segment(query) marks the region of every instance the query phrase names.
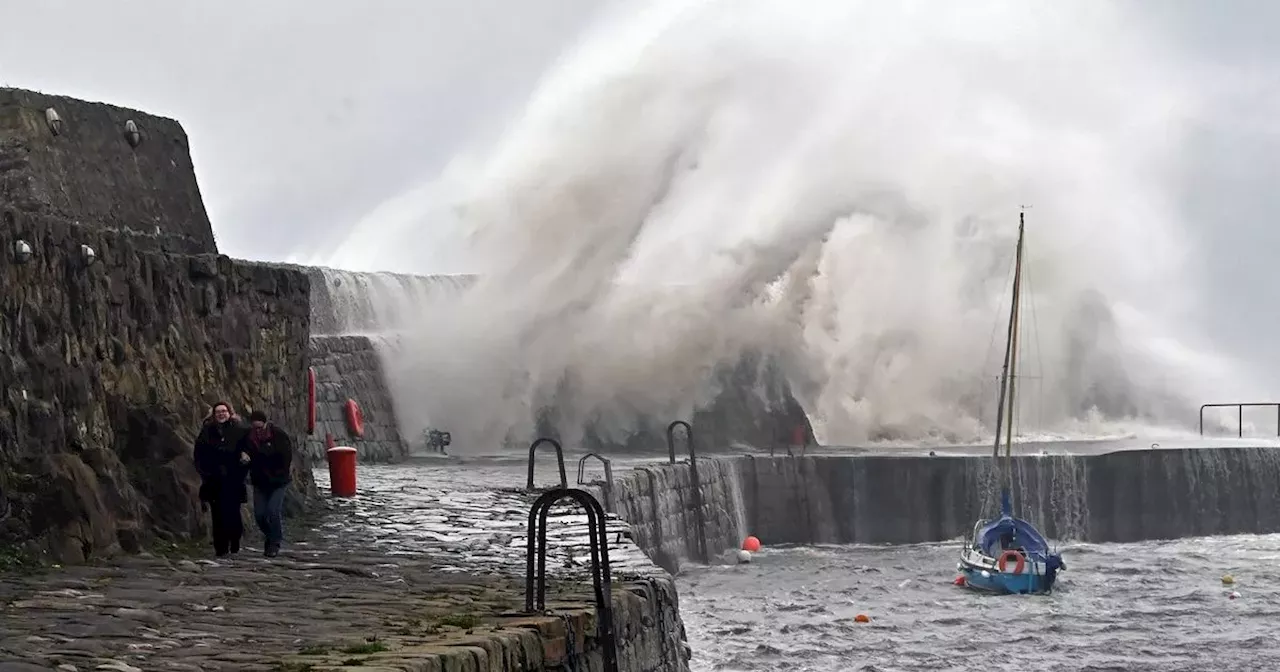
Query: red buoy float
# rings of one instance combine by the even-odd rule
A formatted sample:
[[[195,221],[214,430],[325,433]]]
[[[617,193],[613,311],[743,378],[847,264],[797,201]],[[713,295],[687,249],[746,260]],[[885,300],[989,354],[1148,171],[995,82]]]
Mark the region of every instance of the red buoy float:
[[[349,398],[346,402],[344,408],[347,428],[352,435],[358,438],[363,438],[363,418],[362,413],[358,404],[355,400]]]
[[[316,426],[317,403],[316,394],[316,377],[314,367],[309,367],[307,374],[307,434],[313,434]]]
[[[1013,574],[1021,574],[1025,567],[1025,556],[1022,552],[1015,550],[1006,550],[1000,556],[998,560],[998,568],[1001,573],[1007,572],[1007,565],[1010,560],[1017,560],[1014,568]]]

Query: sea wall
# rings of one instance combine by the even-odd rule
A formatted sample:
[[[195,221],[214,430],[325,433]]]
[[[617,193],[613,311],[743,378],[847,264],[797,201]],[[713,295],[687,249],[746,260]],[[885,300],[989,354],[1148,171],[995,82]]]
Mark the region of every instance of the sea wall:
[[[308,456],[315,461],[323,460],[327,436],[332,436],[336,444],[356,447],[362,463],[392,462],[404,459],[408,454],[408,445],[401,437],[390,393],[387,388],[380,358],[369,336],[312,336],[309,345],[311,364],[316,374],[317,385],[317,422],[315,431],[305,442]],[[358,402],[363,420],[363,437],[356,437],[346,422],[345,406],[348,399]]]
[[[304,428],[310,287],[306,274],[217,256],[181,127],[176,122],[106,105],[13,90],[0,90],[0,378],[4,384],[0,408],[0,549],[33,551],[60,562],[77,562],[123,550],[136,550],[150,537],[179,538],[202,534],[206,524],[196,497],[198,481],[191,459],[193,439],[211,403],[227,399],[243,411],[261,407],[285,428]],[[291,504],[296,509],[313,490],[309,470],[298,468]],[[125,133],[126,120],[134,120],[141,137],[135,148]],[[53,130],[44,111],[52,106],[62,122]]]
[[[409,400],[396,397],[385,367],[394,365],[401,355],[396,344],[406,343],[400,336],[402,332],[429,329],[436,309],[467,291],[477,278],[469,275],[422,275],[354,272],[327,268],[297,266],[311,277],[312,333],[318,336],[355,335],[367,337],[379,359],[376,369],[371,358],[353,359],[352,380],[345,380],[343,369],[317,376],[318,384],[340,391],[364,406],[391,399],[391,413],[404,420],[421,413]],[[695,411],[691,419],[699,429],[699,442],[709,445],[743,445],[761,448],[790,444],[798,429],[809,443],[813,441],[812,429],[800,404],[794,398],[785,379],[767,358],[753,354],[717,368],[713,375],[720,391],[709,403]],[[649,417],[632,418],[625,436],[587,426],[582,433],[582,448],[590,452],[666,452],[666,420]],[[418,429],[425,422],[433,428],[449,432],[449,418],[424,418],[419,422],[399,423],[399,446],[362,449],[357,440],[352,444],[372,461],[390,461],[426,447]],[[535,411],[542,421],[539,435],[561,438],[557,429],[565,423],[554,404]],[[312,357],[321,361],[329,356],[322,346],[328,341],[313,338]],[[312,442],[312,454],[319,455],[323,445],[323,432],[318,430]]]
[[[701,559],[702,549],[699,540],[699,525],[705,533],[707,559],[715,559],[726,549],[737,548],[745,525],[746,510],[736,461],[731,458],[702,460],[698,462],[701,502],[695,499],[692,470],[687,462],[641,467],[624,473],[611,487],[598,481],[596,487],[606,508],[630,524],[634,540],[656,564],[671,572],[677,572],[682,561]]]
[[[18,215],[42,215],[70,223],[168,236],[184,241],[187,252],[216,252],[213,232],[197,185],[186,134],[176,121],[110,105],[17,89],[0,88],[0,199],[7,212],[5,226],[10,229]],[[131,143],[125,126],[131,120],[138,132],[136,147]],[[49,110],[58,116],[56,134],[48,121]]]
[[[474,282],[474,275],[417,275],[381,272],[358,272],[318,267],[302,267],[312,279],[312,327],[315,334],[352,334],[385,333],[429,323],[431,306],[434,302],[458,295]]]
[[[968,535],[977,519],[997,512],[995,465],[990,458],[957,456],[916,457],[862,456],[744,457],[700,458],[701,506],[709,553],[713,556],[735,547],[746,534],[754,534],[767,543],[915,543],[947,540]],[[1280,532],[1280,449],[1241,447],[1122,451],[1097,455],[1015,456],[1012,492],[1019,515],[1035,522],[1050,538],[1100,542],[1125,542],[1207,535]],[[619,515],[633,526],[637,543],[665,567],[697,556],[697,516],[687,463],[638,468],[617,478],[610,496]]]

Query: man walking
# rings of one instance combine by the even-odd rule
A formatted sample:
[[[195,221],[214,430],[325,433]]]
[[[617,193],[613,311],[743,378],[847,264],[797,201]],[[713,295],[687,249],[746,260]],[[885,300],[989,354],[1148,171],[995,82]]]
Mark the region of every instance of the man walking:
[[[264,555],[269,558],[278,555],[283,539],[283,507],[286,487],[291,481],[290,470],[293,457],[292,443],[287,433],[269,422],[264,411],[256,410],[250,414],[251,427],[244,438],[244,450],[249,456],[249,475],[254,491],[254,512],[256,521],[265,538]]]

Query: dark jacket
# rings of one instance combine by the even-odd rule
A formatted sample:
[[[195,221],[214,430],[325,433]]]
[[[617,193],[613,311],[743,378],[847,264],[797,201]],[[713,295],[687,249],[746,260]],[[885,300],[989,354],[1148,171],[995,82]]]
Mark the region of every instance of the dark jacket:
[[[245,480],[248,468],[239,462],[240,446],[247,428],[242,421],[231,419],[224,423],[208,422],[203,426],[194,444],[194,462],[201,479],[200,497],[201,501],[212,502],[233,498],[241,502],[247,501],[247,490]]]
[[[290,470],[293,457],[293,447],[289,435],[283,430],[270,423],[264,426],[263,436],[251,428],[241,437],[241,448],[250,455],[249,478],[255,488],[268,491],[287,485],[291,480]]]

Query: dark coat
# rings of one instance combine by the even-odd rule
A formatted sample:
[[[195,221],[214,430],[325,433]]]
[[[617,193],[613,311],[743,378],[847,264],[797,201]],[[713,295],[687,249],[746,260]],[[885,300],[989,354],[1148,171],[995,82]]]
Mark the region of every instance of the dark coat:
[[[255,488],[265,491],[271,491],[291,483],[291,465],[293,458],[293,448],[291,439],[285,431],[272,424],[265,425],[265,438],[260,438],[251,427],[241,439],[241,449],[250,455],[249,478]]]
[[[200,501],[211,502],[232,500],[242,502],[247,501],[247,489],[244,482],[249,468],[239,462],[240,446],[248,426],[238,419],[231,419],[224,423],[208,422],[203,426],[195,442],[194,451],[195,466],[201,477]]]

